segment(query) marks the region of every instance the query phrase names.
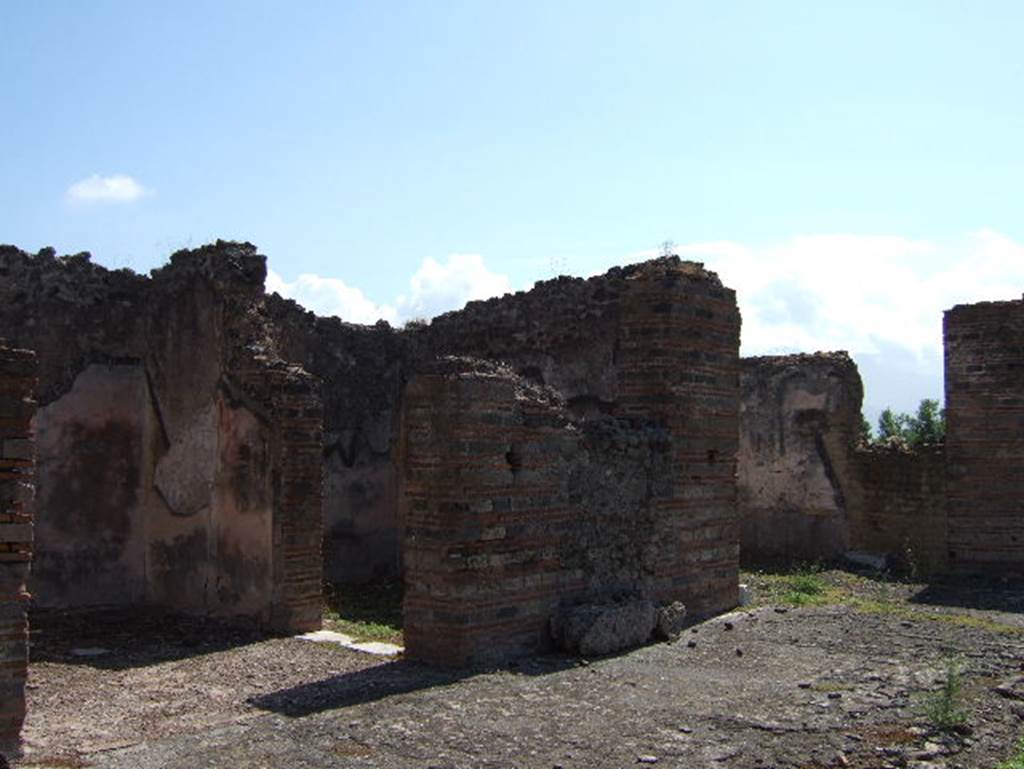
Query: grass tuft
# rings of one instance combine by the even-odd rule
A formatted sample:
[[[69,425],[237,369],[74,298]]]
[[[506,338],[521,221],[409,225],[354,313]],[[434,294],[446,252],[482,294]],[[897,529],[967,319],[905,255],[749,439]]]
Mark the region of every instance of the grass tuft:
[[[1013,754],[1005,760],[997,765],[996,769],[1024,769],[1024,736],[1017,741]]]
[[[363,585],[324,585],[324,628],[351,635],[356,641],[379,641],[398,644],[403,644],[402,623],[402,586],[400,582],[383,582]]]
[[[944,674],[939,689],[929,694],[924,701],[924,714],[935,729],[942,732],[950,732],[965,724],[969,716],[964,704],[963,688],[964,684],[960,661],[953,657],[948,657],[945,662]]]

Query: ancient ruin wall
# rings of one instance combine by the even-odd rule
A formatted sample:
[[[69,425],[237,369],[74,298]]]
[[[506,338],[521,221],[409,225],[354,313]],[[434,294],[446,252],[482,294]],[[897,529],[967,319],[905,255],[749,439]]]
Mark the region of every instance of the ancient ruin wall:
[[[945,453],[942,444],[908,449],[904,447],[878,447],[860,448],[855,453],[854,458],[862,499],[861,505],[851,511],[850,532],[851,547],[857,550],[888,555],[893,568],[914,577],[924,577],[944,573],[947,568],[947,520],[945,490]]]
[[[780,558],[802,560],[835,558],[850,548],[850,509],[858,507],[860,490],[851,456],[861,423],[862,383],[855,364],[845,352],[745,358],[741,362],[741,394],[738,469],[739,510],[742,523],[741,551],[745,562]]]
[[[695,611],[715,611],[734,601],[738,537],[735,476],[736,465],[739,316],[734,293],[701,265],[669,257],[612,269],[592,279],[562,278],[536,284],[533,290],[486,301],[469,303],[464,310],[439,316],[422,333],[430,349],[440,354],[468,355],[507,362],[518,375],[556,389],[563,396],[570,414],[578,418],[602,415],[643,419],[665,425],[675,437],[672,474],[675,493],[657,503],[678,515],[681,557],[661,564],[661,595],[686,593]]]
[[[31,422],[35,412],[36,359],[32,352],[8,348],[0,339],[0,649],[0,757],[11,759],[18,755],[20,730],[25,716],[25,684],[28,660],[28,625],[26,617],[26,583],[32,551],[32,524],[34,508],[34,462],[35,452]]]
[[[542,647],[553,606],[577,600],[598,601],[628,594],[663,604],[681,599],[697,616],[731,607],[737,600],[738,537],[735,488],[739,319],[733,294],[698,265],[667,259],[615,270],[587,281],[566,279],[538,285],[535,291],[476,304],[437,320],[423,333],[434,338],[433,349],[466,349],[510,362],[507,375],[452,371],[424,375],[410,383],[405,405],[406,634],[411,656],[457,664]],[[586,439],[610,423],[643,458],[620,461]],[[556,395],[558,402],[524,396],[528,381]]]
[[[272,295],[266,298],[265,311],[281,357],[297,362],[328,384],[323,390],[324,422],[323,450],[324,578],[333,583],[362,583],[382,579],[397,579],[401,573],[397,448],[398,415],[402,392],[414,355],[407,337],[384,322],[369,327],[341,322],[338,318],[319,318],[291,301]]]
[[[956,306],[944,314],[947,492],[950,567],[957,570],[1024,572],[1024,300]]]
[[[125,271],[112,272],[91,263],[87,255],[57,258],[50,250],[32,256],[9,247],[0,248],[0,332],[38,352],[40,364],[39,461],[39,516],[31,588],[42,606],[152,603],[217,616],[249,616],[269,625],[278,615],[276,579],[282,571],[275,553],[277,531],[286,512],[281,503],[281,445],[289,433],[286,412],[242,395],[262,377],[270,389],[277,373],[264,355],[265,331],[258,313],[266,262],[251,245],[221,243],[178,254],[148,278]]]
[[[450,665],[496,662],[549,647],[548,623],[562,605],[627,598],[655,599],[664,562],[680,558],[674,511],[657,508],[655,500],[671,495],[671,445],[667,429],[606,417],[573,423],[558,393],[521,379],[500,365],[467,359],[447,359],[411,382],[406,401],[405,497],[406,587],[404,626],[407,653],[414,658]]]

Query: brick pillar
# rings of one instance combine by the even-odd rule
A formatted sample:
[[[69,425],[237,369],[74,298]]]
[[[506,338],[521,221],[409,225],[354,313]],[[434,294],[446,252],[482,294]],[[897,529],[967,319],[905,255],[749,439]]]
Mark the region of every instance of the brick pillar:
[[[654,502],[655,507],[674,521],[669,534],[677,547],[661,549],[652,595],[663,602],[682,600],[694,614],[709,614],[734,607],[738,600],[739,527],[737,510],[736,461],[738,447],[740,318],[733,290],[723,287],[716,277],[695,263],[662,260],[648,264],[633,280],[624,298],[616,357],[620,380],[619,397],[620,413],[664,424],[673,436],[673,482]]]
[[[20,732],[25,714],[24,689],[28,663],[26,602],[28,597],[25,587],[32,551],[32,533],[35,451],[31,424],[36,408],[33,396],[36,383],[36,357],[31,351],[8,349],[0,339],[0,651],[0,754],[11,760],[19,754]]]
[[[274,411],[277,417],[276,431],[277,467],[274,491],[274,602],[271,624],[274,629],[284,632],[305,632],[321,628],[322,616],[323,561],[322,553],[323,533],[322,491],[323,471],[323,410],[317,383],[306,373],[292,366],[283,373],[276,372]]]
[[[947,431],[946,442],[949,567],[954,570],[985,573],[996,572],[1024,574],[1024,300],[956,306],[944,314],[945,382]]]
[[[273,489],[272,551],[273,577],[271,593],[267,598],[269,628],[280,633],[300,633],[321,628],[322,619],[323,560],[322,555],[323,529],[323,410],[320,381],[296,365],[251,355],[233,362],[230,380],[236,388],[235,393],[266,424]]]
[[[404,631],[407,654],[412,658],[442,665],[458,666],[499,661],[544,648],[548,620],[561,598],[582,590],[585,580],[583,572],[563,562],[565,543],[581,513],[567,498],[567,455],[576,452],[577,437],[562,428],[558,410],[537,399],[513,373],[494,364],[466,359],[446,359],[408,385],[404,406],[404,562],[405,570]]]

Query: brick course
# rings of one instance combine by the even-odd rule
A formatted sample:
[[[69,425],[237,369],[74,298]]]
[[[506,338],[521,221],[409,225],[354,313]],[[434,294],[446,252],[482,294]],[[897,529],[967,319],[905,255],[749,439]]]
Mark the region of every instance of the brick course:
[[[509,362],[506,366],[451,357],[411,381],[403,405],[406,652],[417,659],[456,665],[498,661],[545,647],[551,613],[566,603],[639,597],[663,604],[680,599],[697,615],[723,610],[736,604],[738,567],[735,473],[738,396],[738,317],[734,295],[699,265],[668,258],[617,270],[587,281],[552,281],[528,293],[472,305],[431,325],[435,348],[470,352]],[[551,303],[546,294],[572,295],[573,301]],[[543,315],[529,310],[539,302],[551,310]]]
[[[947,519],[945,489],[945,450],[940,444],[912,449],[873,447],[856,451],[854,457],[861,502],[851,513],[851,544],[854,549],[887,553],[895,560],[893,565],[919,577],[941,574],[947,570]]]
[[[1024,300],[956,306],[944,314],[947,480],[950,568],[962,571],[1011,572],[1024,573]]]
[[[0,662],[0,755],[10,760],[18,755],[20,730],[25,714],[24,687],[28,662],[26,602],[29,597],[25,588],[32,551],[32,531],[34,488],[34,448],[32,422],[35,410],[36,356],[29,351],[8,348],[0,339],[0,638],[4,639]]]

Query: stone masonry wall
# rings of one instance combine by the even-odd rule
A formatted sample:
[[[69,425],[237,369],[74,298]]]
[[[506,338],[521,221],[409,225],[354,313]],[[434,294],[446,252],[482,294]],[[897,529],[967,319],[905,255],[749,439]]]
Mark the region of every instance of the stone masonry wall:
[[[440,316],[420,332],[428,349],[438,354],[466,355],[505,362],[521,377],[557,389],[574,419],[603,415],[646,420],[664,425],[674,435],[673,493],[656,503],[676,516],[680,556],[660,564],[659,596],[685,595],[693,611],[710,612],[735,604],[738,549],[735,478],[737,441],[739,316],[734,293],[700,264],[668,257],[622,267],[589,279],[561,278],[536,284],[531,291],[468,304],[464,310]]]
[[[851,547],[857,550],[887,554],[893,566],[912,576],[925,577],[945,572],[947,568],[947,520],[945,490],[945,449],[941,446],[921,446],[914,449],[875,447],[857,450],[854,457],[862,498],[861,506],[851,512],[850,531]]]
[[[0,650],[0,757],[13,760],[19,753],[19,735],[25,715],[25,684],[28,660],[28,625],[26,615],[26,583],[32,551],[32,530],[34,491],[34,443],[31,423],[35,412],[36,358],[30,351],[8,348],[0,338]]]
[[[407,645],[412,657],[457,664],[541,647],[552,605],[578,600],[599,601],[626,594],[664,604],[681,600],[698,616],[734,606],[737,600],[738,542],[735,483],[738,394],[738,317],[734,295],[699,265],[672,258],[617,269],[588,281],[564,279],[537,285],[534,291],[469,305],[464,312],[443,316],[422,332],[432,350],[468,352],[506,361],[509,376],[453,371],[425,375],[410,383],[405,402],[405,502]],[[600,424],[614,424],[628,446],[642,446],[643,465],[624,465],[585,438],[601,432]],[[558,401],[521,396],[530,381]],[[630,478],[641,484],[635,496],[624,502],[614,490],[632,488]],[[604,469],[607,475],[582,473],[581,466]],[[608,523],[619,514],[632,523]]]
[[[110,271],[92,263],[87,254],[59,258],[49,249],[34,255],[0,246],[0,334],[38,353],[40,372],[38,430],[38,512],[31,589],[39,605],[61,607],[150,603],[196,613],[252,620],[284,630],[279,619],[293,616],[302,628],[312,624],[310,562],[320,557],[313,545],[299,558],[299,539],[319,541],[319,505],[319,461],[312,464],[317,477],[291,466],[297,456],[317,455],[320,438],[313,379],[274,357],[261,308],[266,261],[250,244],[219,243],[173,254],[169,263],[145,277],[126,270]],[[292,382],[302,381],[299,403],[288,405]],[[291,530],[296,525],[316,527],[316,533],[302,539]],[[294,586],[295,596],[281,589],[281,579]],[[297,497],[304,488],[309,494],[308,505]],[[267,397],[246,397],[247,389]],[[290,372],[282,384],[282,366]]]
[[[963,571],[1024,573],[1024,300],[956,306],[944,314],[947,488],[950,568]]]
[[[850,549],[887,556],[892,564],[925,577],[945,570],[947,538],[943,447],[860,447],[858,441],[861,418],[862,383],[854,361],[844,352],[746,358],[742,361],[740,435],[738,470],[739,506],[742,523],[742,558],[751,563],[766,560],[812,561],[837,559]]]
[[[663,563],[680,558],[673,511],[656,508],[654,500],[671,494],[671,446],[667,429],[606,417],[573,423],[557,391],[531,384],[500,365],[467,359],[447,359],[411,382],[406,400],[405,437],[405,543],[406,588],[404,628],[408,656],[445,665],[493,663],[549,647],[548,625],[560,606],[627,598],[656,599]]]
[[[862,383],[855,364],[845,352],[747,358],[742,360],[738,472],[739,506],[742,528],[741,552],[745,561],[780,559],[810,560],[835,558],[851,547],[850,522],[851,508],[857,509],[860,494],[852,453],[861,423]]]
[[[364,583],[375,580],[400,578],[401,570],[397,451],[398,417],[404,385],[415,358],[409,336],[382,322],[374,326],[361,326],[314,315],[293,302],[273,295],[266,298],[264,311],[271,327],[277,352],[284,360],[295,361],[329,385],[323,389],[323,531],[324,579],[336,583]]]

